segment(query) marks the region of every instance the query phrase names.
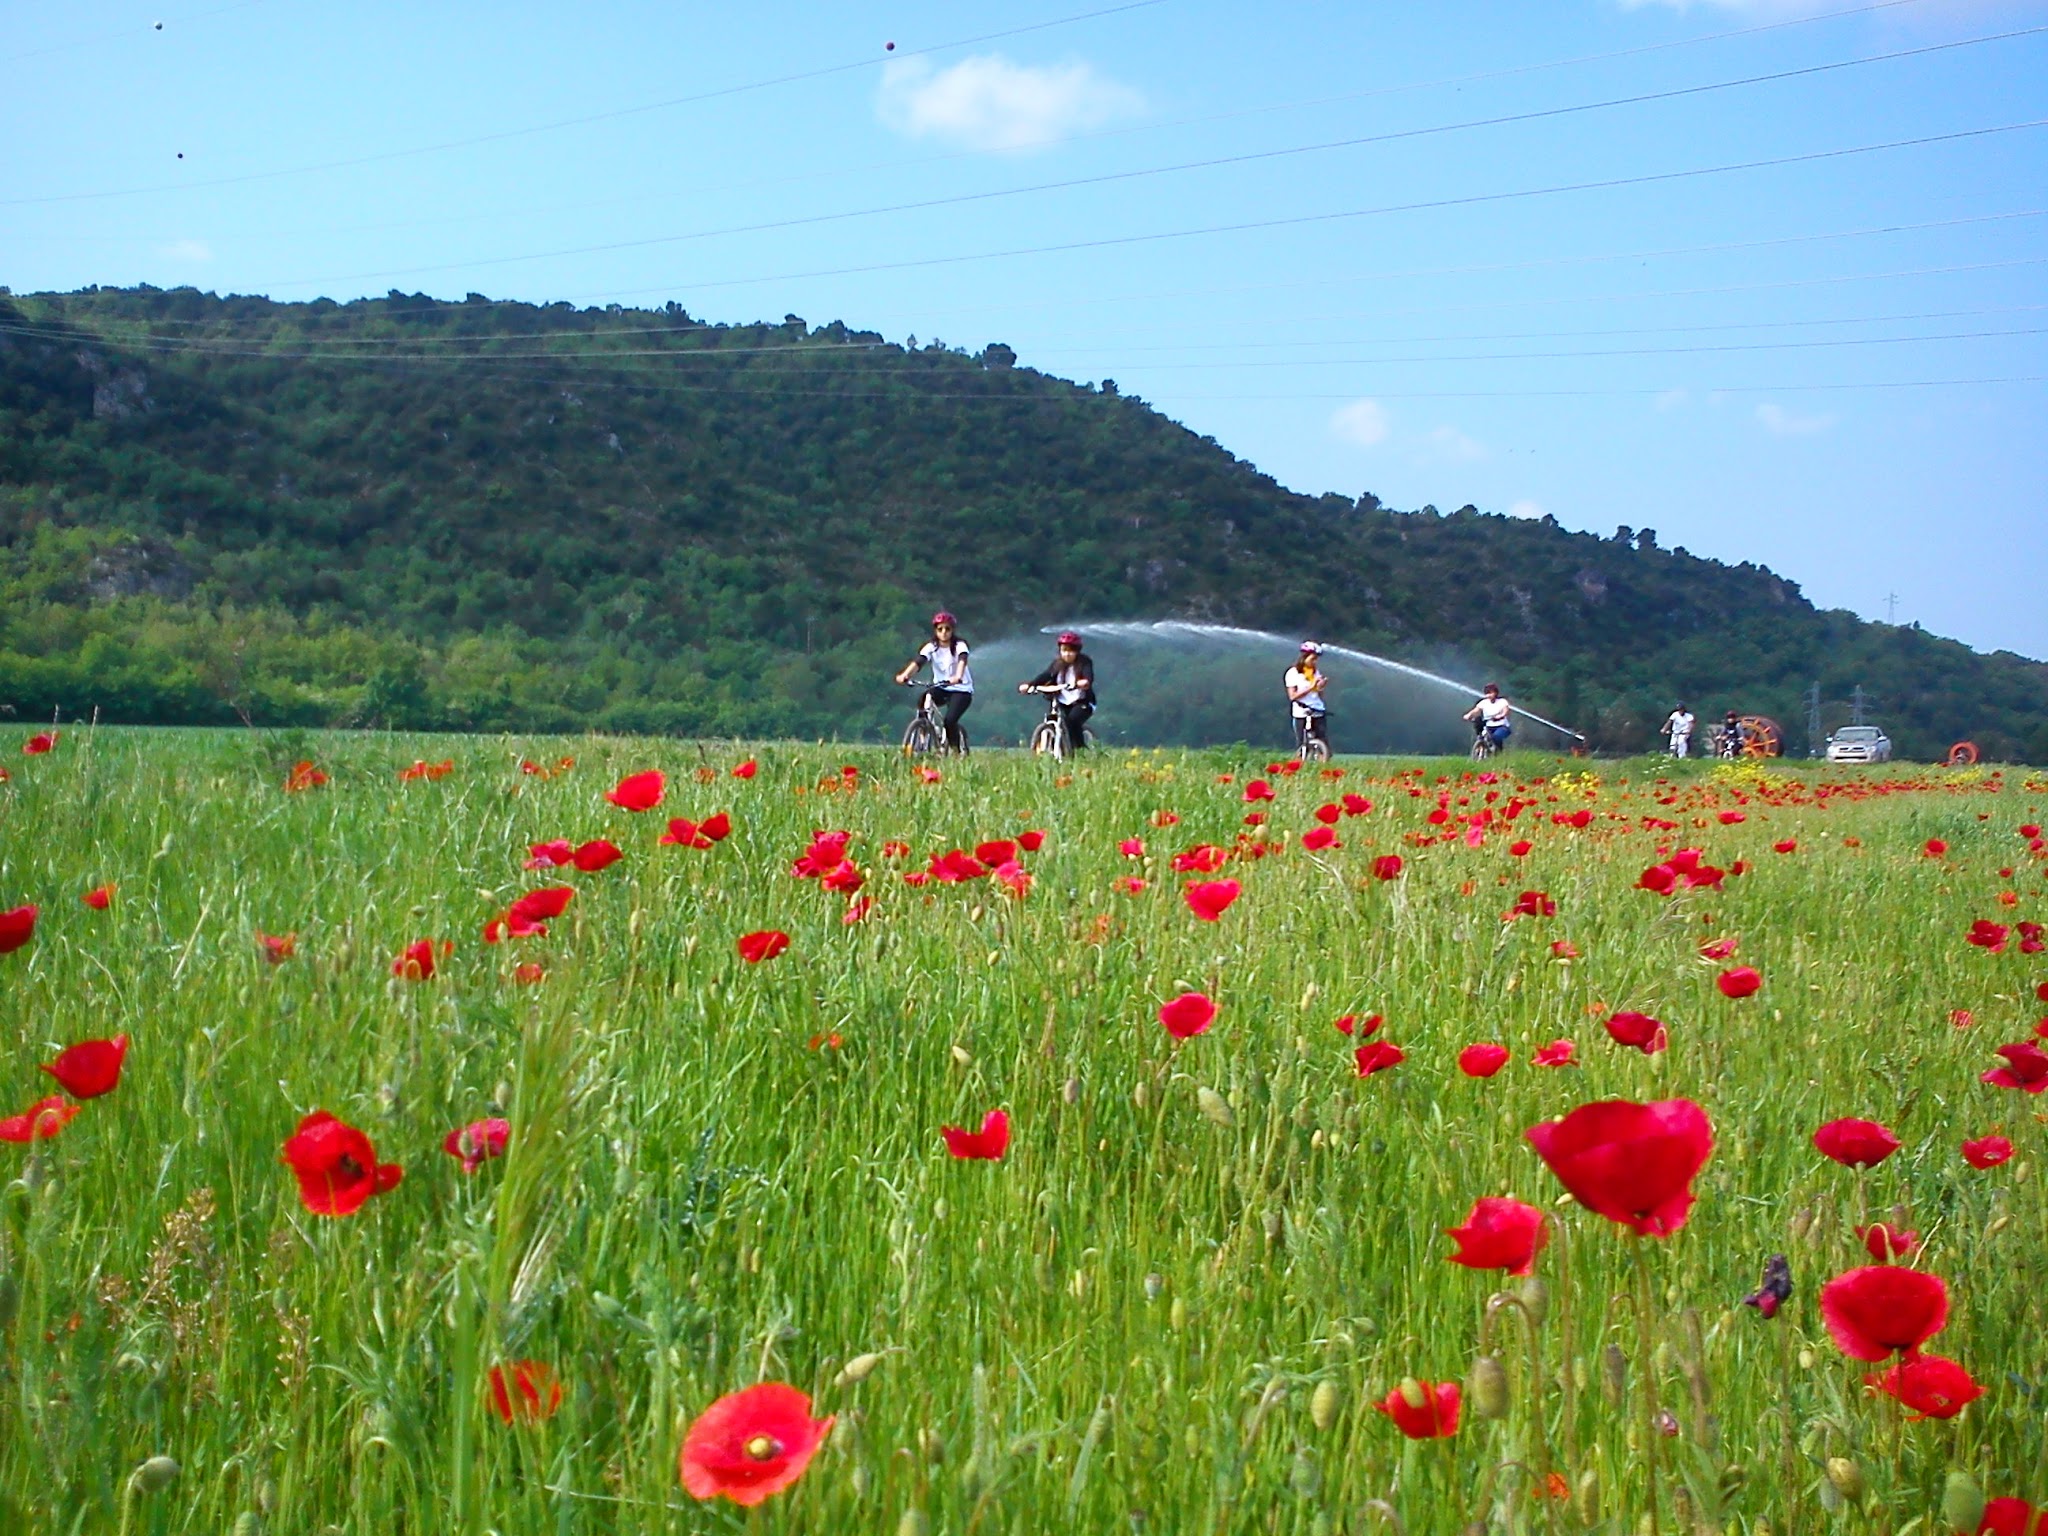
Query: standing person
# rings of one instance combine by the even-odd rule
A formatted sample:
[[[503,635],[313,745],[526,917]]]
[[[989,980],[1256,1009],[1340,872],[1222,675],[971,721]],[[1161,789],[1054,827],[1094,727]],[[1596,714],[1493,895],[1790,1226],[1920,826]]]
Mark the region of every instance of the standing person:
[[[1298,662],[1286,671],[1284,681],[1299,749],[1311,738],[1322,743],[1327,758],[1327,707],[1322,692],[1328,681],[1327,675],[1321,672],[1317,662],[1323,648],[1311,640],[1302,642]]]
[[[924,663],[929,662],[934,678],[925,695],[942,717],[945,745],[950,750],[963,750],[960,719],[972,704],[974,690],[967,643],[957,633],[955,616],[949,611],[941,610],[932,617],[932,637],[896,675],[898,684],[908,684]]]
[[[1056,636],[1057,653],[1053,664],[1032,679],[1017,686],[1020,694],[1036,691],[1053,693],[1065,728],[1069,750],[1077,752],[1085,746],[1083,727],[1095,710],[1094,671],[1092,660],[1082,651],[1082,636],[1068,630]]]
[[[1512,708],[1510,701],[1503,696],[1498,683],[1488,683],[1483,690],[1482,697],[1463,715],[1463,719],[1474,724],[1475,734],[1486,738],[1491,751],[1503,750],[1512,732],[1511,714]]]
[[[1689,742],[1696,724],[1696,717],[1682,701],[1667,719],[1661,729],[1669,739],[1669,748],[1672,756],[1677,759],[1685,759],[1689,753]]]

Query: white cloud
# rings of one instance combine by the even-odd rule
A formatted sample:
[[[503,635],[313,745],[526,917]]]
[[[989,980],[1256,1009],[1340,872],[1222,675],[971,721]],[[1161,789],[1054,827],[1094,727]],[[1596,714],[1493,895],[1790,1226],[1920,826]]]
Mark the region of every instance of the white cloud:
[[[1511,504],[1506,510],[1506,515],[1511,518],[1530,519],[1541,519],[1547,515],[1546,509],[1534,500],[1522,499]]]
[[[1440,425],[1430,432],[1424,442],[1425,456],[1432,458],[1468,461],[1489,457],[1489,451],[1485,445],[1449,425]]]
[[[1774,403],[1766,402],[1755,406],[1755,418],[1766,431],[1775,436],[1810,436],[1826,431],[1837,423],[1839,416],[1832,413],[1805,415],[1790,411]]]
[[[909,137],[937,139],[971,149],[992,151],[1025,149],[1143,111],[1145,100],[1138,92],[1100,74],[1084,61],[1051,66],[1020,66],[999,55],[972,56],[942,70],[923,58],[892,61],[884,67],[877,112],[883,124]]]
[[[158,255],[171,260],[183,262],[207,262],[213,260],[213,253],[207,243],[198,239],[185,238],[173,241],[159,248]]]
[[[1372,399],[1361,399],[1336,409],[1330,420],[1331,431],[1338,437],[1361,447],[1372,447],[1386,441],[1390,430],[1389,418],[1383,407]]]

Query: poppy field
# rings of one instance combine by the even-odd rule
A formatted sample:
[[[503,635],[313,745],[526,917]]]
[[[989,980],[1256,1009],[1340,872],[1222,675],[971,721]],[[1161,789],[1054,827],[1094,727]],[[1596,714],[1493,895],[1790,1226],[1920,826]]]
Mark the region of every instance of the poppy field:
[[[2023,770],[1625,762],[1357,760],[1297,771],[1246,751],[1095,755],[1064,767],[1004,753],[930,767],[847,747],[70,729],[0,741],[0,1532],[1275,1532],[2048,1533],[2048,778]]]

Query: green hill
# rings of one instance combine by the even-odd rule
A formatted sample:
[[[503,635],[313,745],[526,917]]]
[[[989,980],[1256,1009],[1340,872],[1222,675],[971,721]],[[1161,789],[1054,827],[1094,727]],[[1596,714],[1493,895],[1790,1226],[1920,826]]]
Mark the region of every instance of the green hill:
[[[1498,673],[1533,708],[1576,723],[1606,750],[1642,748],[1673,697],[1773,714],[1804,744],[1802,690],[1816,679],[1830,701],[1865,687],[1903,753],[1928,757],[1969,736],[1996,756],[2048,761],[2048,666],[1811,606],[1788,579],[1660,548],[1649,528],[1605,539],[1477,512],[1393,512],[1373,498],[1302,497],[1133,398],[1018,367],[1010,349],[903,348],[841,325],[704,326],[673,306],[660,312],[391,297],[298,305],[147,288],[0,298],[0,700],[24,719],[92,711],[127,721],[871,736],[899,725],[905,701],[885,687],[936,601],[957,609],[976,640],[1087,618],[1187,618],[1320,635],[1383,654]],[[1313,581],[1296,574],[1310,545],[1325,552]]]

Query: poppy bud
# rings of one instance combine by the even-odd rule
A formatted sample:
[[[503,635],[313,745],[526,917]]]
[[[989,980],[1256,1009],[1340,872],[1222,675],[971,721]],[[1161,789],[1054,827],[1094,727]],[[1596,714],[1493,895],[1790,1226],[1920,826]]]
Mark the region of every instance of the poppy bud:
[[[1339,1390],[1335,1381],[1327,1378],[1317,1385],[1310,1402],[1310,1415],[1313,1425],[1320,1431],[1327,1431],[1333,1422],[1339,1405]]]
[[[1132,1094],[1134,1106],[1142,1111],[1148,1104],[1149,1096],[1146,1083],[1140,1080],[1135,1086]]]
[[[1867,1482],[1859,1464],[1848,1457],[1831,1457],[1825,1463],[1826,1480],[1847,1504],[1860,1505],[1867,1491]]]
[[[1198,1089],[1198,1107],[1203,1116],[1220,1127],[1228,1128],[1234,1125],[1234,1113],[1225,1099],[1213,1089],[1205,1086]]]
[[[1187,1318],[1187,1310],[1184,1300],[1177,1296],[1170,1306],[1169,1315],[1169,1326],[1175,1331],[1180,1331],[1185,1325]]]
[[[1627,1391],[1628,1369],[1626,1356],[1618,1345],[1610,1343],[1601,1350],[1600,1371],[1603,1394],[1611,1404],[1620,1405],[1625,1399]]]
[[[181,1469],[175,1460],[167,1456],[158,1455],[148,1458],[136,1468],[130,1479],[131,1493],[152,1494],[162,1490],[176,1480]]]
[[[1297,1497],[1306,1500],[1314,1498],[1320,1490],[1322,1481],[1320,1467],[1313,1453],[1304,1447],[1296,1451],[1290,1470],[1290,1486]]]
[[[1497,1357],[1482,1354],[1473,1364],[1466,1383],[1466,1400],[1475,1416],[1484,1419],[1498,1419],[1505,1416],[1508,1404],[1509,1384],[1504,1368]]]
[[[946,1449],[943,1437],[936,1429],[926,1428],[919,1431],[920,1450],[928,1462],[935,1464],[943,1462]]]
[[[1680,1432],[1681,1425],[1675,1415],[1670,1410],[1660,1410],[1654,1421],[1654,1425],[1658,1432],[1666,1438],[1675,1438]]]
[[[1942,1504],[1943,1516],[1951,1530],[1961,1533],[1975,1533],[1982,1524],[1986,1502],[1984,1495],[1976,1480],[1966,1471],[1956,1470],[1948,1473],[1944,1488]]]
[[[951,1048],[951,1054],[955,1063],[964,1068],[973,1065],[973,1056],[963,1047],[956,1044]]]
[[[1165,1285],[1164,1277],[1155,1272],[1147,1274],[1144,1278],[1143,1285],[1147,1301],[1156,1300],[1163,1292]]]
[[[1525,1311],[1533,1323],[1540,1328],[1547,1319],[1549,1308],[1549,1289],[1540,1276],[1531,1275],[1523,1280],[1519,1288],[1519,1298]]]
[[[492,1109],[502,1115],[508,1110],[513,1098],[513,1089],[509,1081],[499,1081],[492,1091]]]
[[[872,1476],[866,1464],[857,1463],[853,1468],[850,1477],[851,1486],[856,1499],[864,1499],[872,1487]]]
[[[855,1356],[845,1364],[834,1379],[834,1387],[841,1389],[863,1382],[877,1367],[883,1359],[882,1353],[870,1352]]]
[[[1062,1090],[1062,1097],[1064,1102],[1069,1105],[1077,1104],[1081,1096],[1081,1084],[1078,1078],[1070,1077],[1064,1082]]]
[[[1601,1521],[1601,1492],[1598,1472],[1590,1468],[1580,1474],[1572,1499],[1574,1511],[1583,1525],[1590,1528]]]
[[[1419,1381],[1412,1377],[1403,1377],[1397,1389],[1404,1402],[1410,1407],[1419,1410],[1430,1405],[1430,1397]]]
[[[1276,1210],[1265,1213],[1263,1220],[1264,1233],[1269,1246],[1280,1246],[1284,1235],[1284,1214]]]
[[[238,1515],[232,1528],[232,1536],[260,1536],[263,1528],[262,1517],[251,1509]]]
[[[1815,1210],[1811,1207],[1803,1207],[1793,1215],[1788,1223],[1788,1233],[1792,1241],[1796,1243],[1806,1239],[1815,1222]]]

